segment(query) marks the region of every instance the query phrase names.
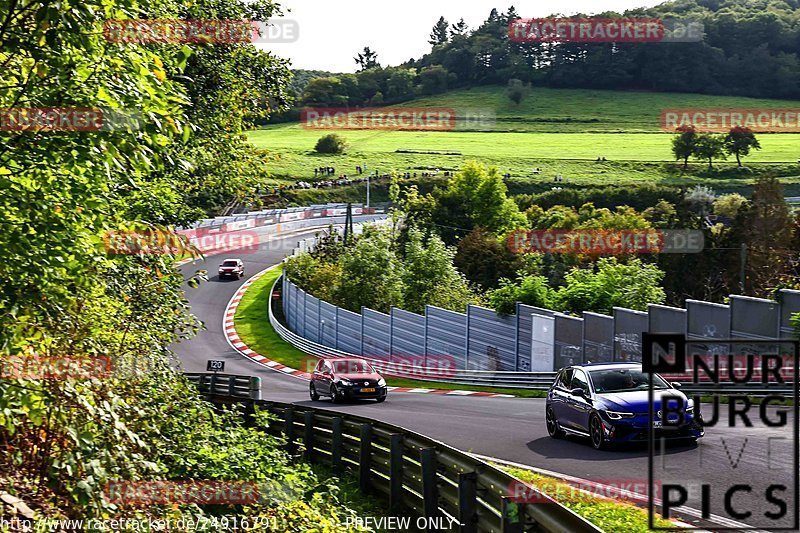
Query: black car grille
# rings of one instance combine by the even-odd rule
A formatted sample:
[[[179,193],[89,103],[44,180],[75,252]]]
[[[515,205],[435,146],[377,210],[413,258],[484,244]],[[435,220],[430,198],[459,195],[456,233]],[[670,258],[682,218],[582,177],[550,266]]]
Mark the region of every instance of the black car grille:
[[[378,387],[378,380],[374,379],[352,379],[350,380],[355,387]]]

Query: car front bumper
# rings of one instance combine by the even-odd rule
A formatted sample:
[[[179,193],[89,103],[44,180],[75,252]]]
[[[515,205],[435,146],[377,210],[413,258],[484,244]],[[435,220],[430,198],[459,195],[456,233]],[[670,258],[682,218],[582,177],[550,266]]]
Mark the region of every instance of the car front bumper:
[[[632,419],[608,420],[603,417],[604,434],[606,442],[646,442],[649,437],[650,428],[646,417],[637,417]],[[676,426],[666,426],[658,428],[653,428],[656,439],[675,440],[698,439],[704,436],[704,430],[696,418],[690,418],[683,424]]]
[[[375,389],[373,392],[361,392],[366,387],[354,386],[347,387],[339,386],[339,390],[342,396],[349,400],[364,399],[375,399],[385,397],[387,394],[387,386],[379,387],[371,387]]]

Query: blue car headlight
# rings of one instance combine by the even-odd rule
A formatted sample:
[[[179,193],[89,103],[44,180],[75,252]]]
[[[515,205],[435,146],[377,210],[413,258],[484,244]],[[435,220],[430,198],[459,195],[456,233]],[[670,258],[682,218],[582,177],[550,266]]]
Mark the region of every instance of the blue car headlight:
[[[606,414],[610,420],[618,420],[626,418],[632,418],[635,416],[634,413],[625,412],[609,411],[605,411],[605,415]]]

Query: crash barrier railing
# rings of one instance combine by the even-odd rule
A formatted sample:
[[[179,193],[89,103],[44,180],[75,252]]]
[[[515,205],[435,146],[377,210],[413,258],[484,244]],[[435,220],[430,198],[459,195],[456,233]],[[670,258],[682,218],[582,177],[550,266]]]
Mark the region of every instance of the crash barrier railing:
[[[259,400],[261,399],[261,377],[247,376],[213,373],[184,373],[185,377],[198,388],[201,394],[208,395],[218,395],[236,398]]]
[[[393,307],[387,312],[380,312],[364,307],[354,312],[322,301],[286,279],[282,289],[286,327],[299,335],[315,342],[365,356],[386,355],[402,352],[424,357],[429,353],[449,354],[458,368],[497,371],[550,372],[567,365],[592,361],[642,361],[642,332],[681,334],[694,341],[709,345],[708,354],[715,353],[711,348],[725,338],[742,339],[758,344],[758,339],[798,338],[792,317],[800,314],[800,291],[784,289],[775,292],[773,300],[732,294],[727,304],[721,304],[697,300],[686,300],[683,308],[652,304],[644,311],[615,307],[609,315],[584,311],[580,316],[568,315],[553,310],[517,303],[513,314],[503,314],[482,306],[468,305],[463,313],[427,305],[423,313],[414,313]],[[314,239],[308,239],[297,253],[313,248]]]
[[[274,314],[270,305],[269,317],[270,322],[280,338],[304,352],[315,357],[356,357],[368,360],[380,372],[385,374],[410,378],[422,381],[435,381],[456,384],[503,388],[538,390],[548,390],[555,379],[556,372],[524,372],[476,371],[458,370],[448,377],[441,376],[441,369],[420,367],[371,358],[332,349],[305,339],[288,330]],[[773,385],[766,387],[760,383],[726,384],[709,383],[698,384],[684,383],[680,389],[688,393],[707,394],[713,393],[744,394],[752,396],[763,396],[767,394],[789,394],[792,390],[793,383],[785,383],[780,386]],[[310,373],[310,368],[299,369]]]
[[[292,250],[291,256],[295,256],[312,250],[316,245],[318,238],[330,235],[329,228],[336,226],[337,227],[345,223],[344,217],[335,217],[330,219],[330,225],[323,228],[313,236],[298,241]],[[363,233],[365,224],[376,226],[387,225],[393,222],[383,214],[373,214],[355,217],[356,222],[352,225],[353,234],[356,235]],[[334,229],[335,233],[340,230]]]
[[[379,372],[424,381],[446,382],[456,384],[503,388],[539,390],[548,390],[555,379],[556,372],[525,372],[503,371],[457,370],[444,377],[440,368],[412,365],[350,353],[325,346],[301,337],[287,328],[275,315],[273,307],[278,301],[270,297],[269,322],[280,338],[307,354],[320,358],[355,357],[368,360]],[[683,383],[681,389],[688,393],[705,394],[717,393],[744,394],[755,396],[763,396],[769,394],[787,394],[793,390],[793,383],[771,384],[768,387],[759,382],[738,384],[734,383],[721,384],[709,383]],[[280,277],[273,286],[272,292],[282,283]],[[314,369],[304,368],[299,370],[310,372]],[[681,381],[682,379],[670,379],[666,376],[669,381]]]
[[[270,209],[205,219],[184,230],[193,229],[219,229],[223,231],[232,231],[266,225],[302,220],[346,215],[347,203],[333,203],[281,209]],[[355,203],[351,205],[353,215],[380,214],[386,213],[388,204],[384,203],[375,204],[367,207],[359,203]]]
[[[268,311],[270,323],[280,338],[305,353],[318,357],[357,357],[369,360],[378,370],[382,370],[387,374],[417,379],[427,381],[441,381],[458,384],[488,386],[508,387],[539,390],[547,390],[555,379],[556,372],[511,372],[493,371],[455,370],[450,377],[442,377],[442,369],[433,367],[429,368],[366,357],[334,349],[303,338],[286,328],[275,315],[271,304]],[[282,279],[278,278],[272,288],[273,292]],[[314,369],[302,368],[302,371],[309,372]],[[271,302],[278,301],[270,297]]]
[[[392,513],[407,513],[426,520],[430,530],[454,530],[466,533],[489,532],[602,532],[599,528],[546,495],[524,485],[522,481],[483,461],[440,442],[398,426],[355,415],[272,401],[248,401],[225,395],[209,396],[208,400],[220,404],[244,404],[245,417],[257,410],[265,410],[278,417],[268,425],[271,434],[285,438],[287,451],[293,458],[327,465],[338,475],[348,471],[356,476],[362,492],[375,495],[387,500]],[[519,498],[518,487],[525,487],[525,497]]]

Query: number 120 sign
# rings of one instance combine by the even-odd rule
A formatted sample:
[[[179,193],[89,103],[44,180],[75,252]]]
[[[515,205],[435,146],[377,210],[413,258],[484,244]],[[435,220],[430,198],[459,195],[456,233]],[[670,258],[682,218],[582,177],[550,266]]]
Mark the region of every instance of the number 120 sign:
[[[212,372],[217,372],[224,371],[224,365],[225,365],[224,361],[218,360],[207,360],[207,371]]]

